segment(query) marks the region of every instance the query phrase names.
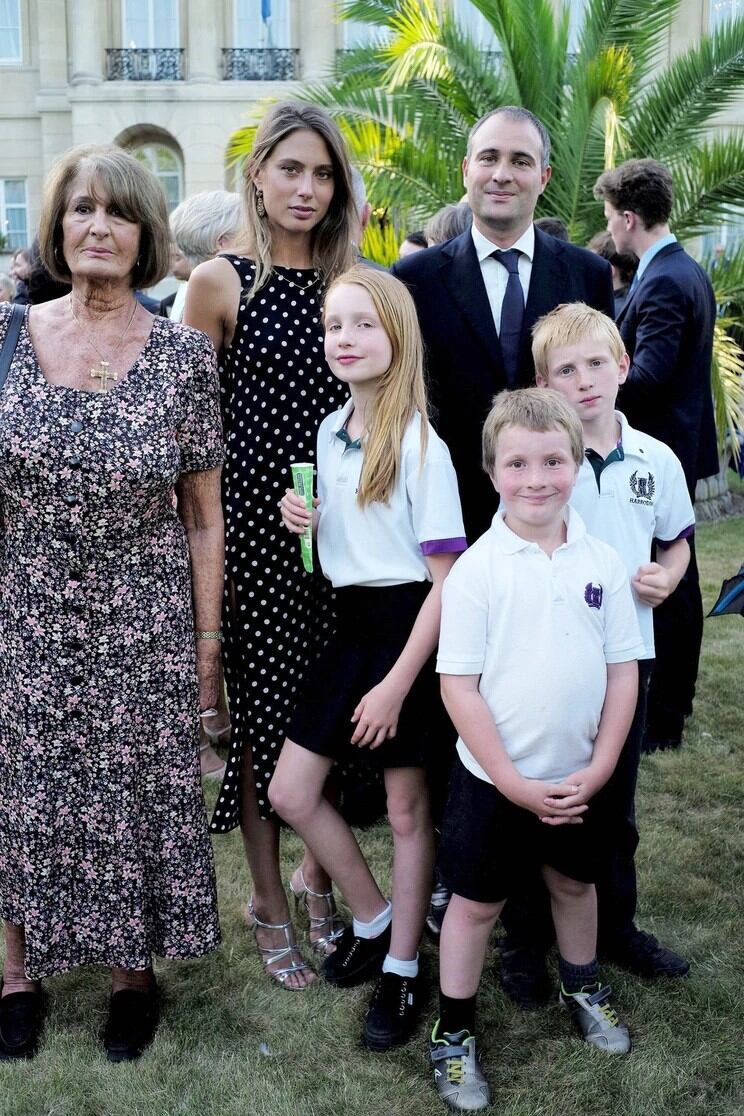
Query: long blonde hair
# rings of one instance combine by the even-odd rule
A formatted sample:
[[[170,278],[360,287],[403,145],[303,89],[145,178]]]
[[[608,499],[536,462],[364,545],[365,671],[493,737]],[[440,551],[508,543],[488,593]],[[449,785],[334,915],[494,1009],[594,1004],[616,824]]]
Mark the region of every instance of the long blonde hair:
[[[253,259],[256,267],[254,278],[247,296],[249,300],[266,283],[272,271],[271,236],[267,215],[260,216],[258,210],[258,195],[253,179],[277,144],[297,130],[305,129],[317,133],[328,149],[334,174],[334,191],[328,211],[311,233],[312,266],[320,272],[324,282],[330,282],[354,262],[352,239],[357,216],[351,188],[351,169],[344,141],[336,124],[320,107],[306,103],[286,101],[276,104],[269,109],[257,129],[253,146],[243,170],[243,205],[244,235],[239,249]]]
[[[428,406],[423,367],[423,342],[413,299],[403,283],[388,273],[357,264],[336,278],[326,294],[326,304],[333,290],[344,285],[356,285],[369,294],[392,348],[392,358],[388,368],[379,379],[377,393],[368,416],[367,428],[364,434],[364,459],[357,495],[359,507],[376,502],[388,503],[399,473],[403,435],[417,411],[421,417],[420,440],[420,461],[423,466],[428,442]]]

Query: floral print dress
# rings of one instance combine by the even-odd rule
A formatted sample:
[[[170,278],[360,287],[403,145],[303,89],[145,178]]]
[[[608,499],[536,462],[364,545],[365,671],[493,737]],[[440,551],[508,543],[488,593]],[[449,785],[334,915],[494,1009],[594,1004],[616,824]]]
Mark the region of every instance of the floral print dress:
[[[215,360],[208,338],[196,331],[156,317],[144,349],[124,380],[106,393],[81,391],[47,383],[24,324],[0,402],[0,917],[25,927],[27,975],[37,979],[86,963],[144,969],[154,953],[177,958],[194,958],[216,947],[220,939],[212,855],[199,776],[198,707],[189,554],[185,532],[174,510],[173,493],[179,474],[219,466],[223,455]],[[0,342],[6,333],[10,313],[0,307]]]

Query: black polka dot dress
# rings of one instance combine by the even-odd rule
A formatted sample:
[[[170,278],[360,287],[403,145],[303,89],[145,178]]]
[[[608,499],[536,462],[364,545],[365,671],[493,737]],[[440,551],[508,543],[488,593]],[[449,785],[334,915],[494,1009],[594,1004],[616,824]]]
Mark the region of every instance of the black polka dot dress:
[[[302,567],[297,536],[290,535],[281,524],[278,502],[291,481],[290,464],[294,461],[315,462],[317,428],[325,415],[344,404],[348,396],[347,388],[333,377],[325,361],[319,311],[320,284],[316,271],[276,268],[266,285],[249,301],[244,297],[255,273],[253,262],[243,257],[226,255],[240,276],[243,291],[233,341],[223,356],[221,378],[227,454],[223,476],[226,541],[226,578],[223,622],[225,665],[232,729],[232,741],[225,775],[211,823],[212,832],[227,832],[239,824],[241,763],[252,762],[261,817],[273,817],[267,792],[306,668],[325,644],[332,619],[330,586],[318,570],[309,576]]]

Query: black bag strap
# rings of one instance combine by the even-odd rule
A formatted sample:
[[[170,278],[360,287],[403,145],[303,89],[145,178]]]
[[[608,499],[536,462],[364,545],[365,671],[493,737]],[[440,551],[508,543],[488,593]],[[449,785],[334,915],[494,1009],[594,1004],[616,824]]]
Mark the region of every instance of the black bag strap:
[[[4,385],[14,356],[20,331],[25,315],[25,305],[13,304],[7,330],[0,351],[0,391]]]

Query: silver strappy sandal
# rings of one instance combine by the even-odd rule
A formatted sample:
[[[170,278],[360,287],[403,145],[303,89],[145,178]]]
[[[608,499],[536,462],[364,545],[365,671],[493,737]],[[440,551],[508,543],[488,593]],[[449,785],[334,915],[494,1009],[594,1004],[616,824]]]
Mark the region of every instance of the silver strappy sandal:
[[[314,973],[310,965],[303,959],[294,937],[294,929],[290,920],[282,924],[270,924],[259,919],[255,912],[252,895],[245,907],[245,919],[248,926],[253,932],[254,938],[265,972],[281,986],[292,991],[302,991],[310,986],[313,981],[301,986],[288,985],[286,981],[290,975],[302,972]],[[275,947],[262,946],[258,941],[257,930],[283,930],[286,945]],[[275,968],[269,967],[276,963],[280,963],[286,959],[287,963]]]
[[[345,925],[338,914],[332,890],[324,893],[315,892],[307,886],[301,867],[297,869],[301,885],[300,889],[296,889],[291,876],[288,882],[289,889],[294,898],[296,914],[304,913],[309,921],[309,934],[311,950],[321,956],[326,957],[335,951],[337,941],[345,930]],[[311,915],[307,898],[326,900],[327,913],[321,916]],[[314,932],[317,936],[313,937]]]

